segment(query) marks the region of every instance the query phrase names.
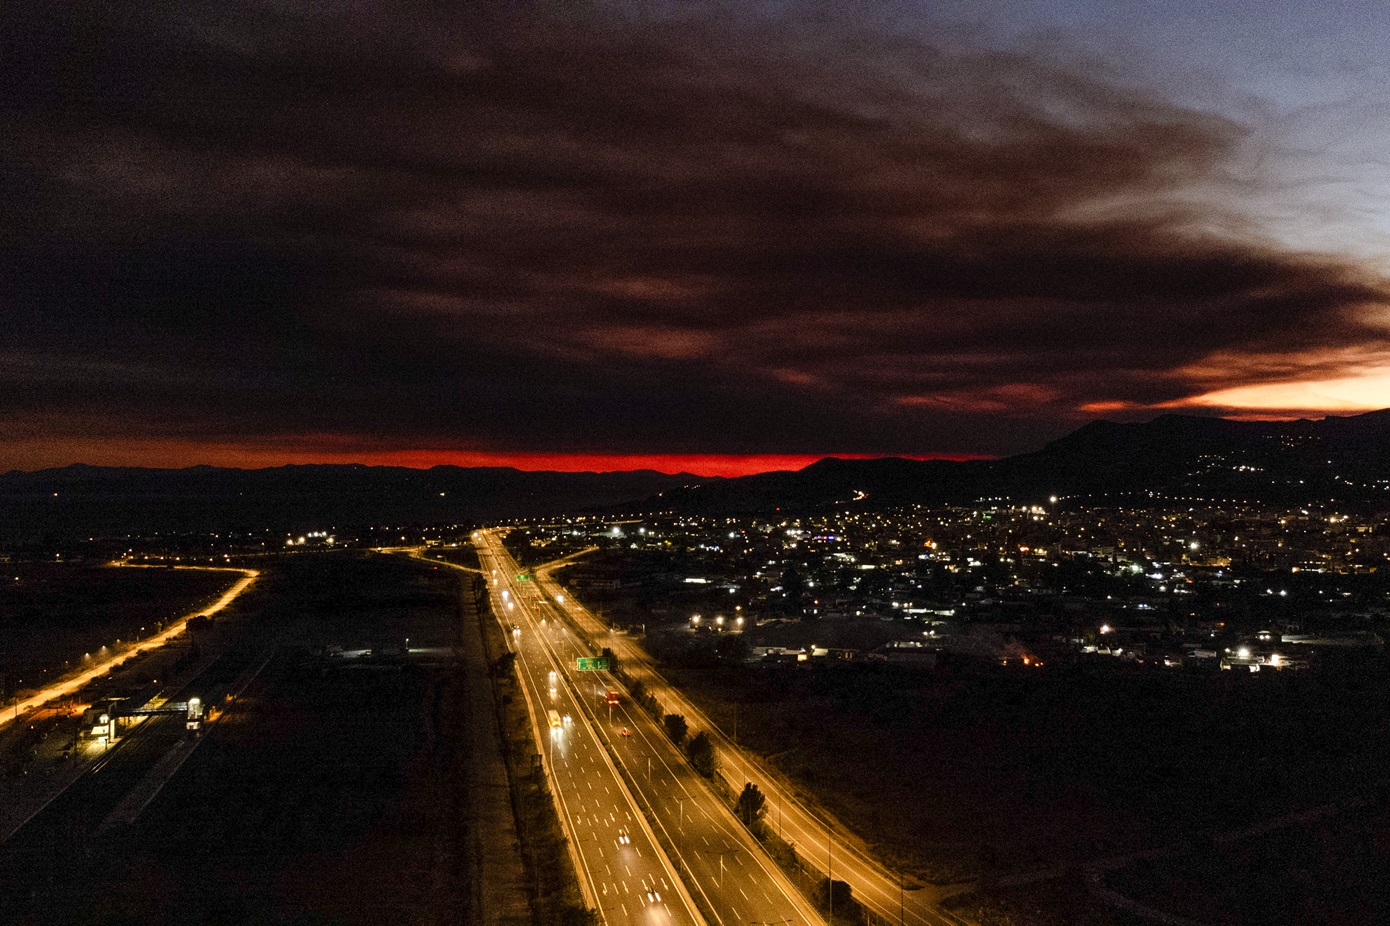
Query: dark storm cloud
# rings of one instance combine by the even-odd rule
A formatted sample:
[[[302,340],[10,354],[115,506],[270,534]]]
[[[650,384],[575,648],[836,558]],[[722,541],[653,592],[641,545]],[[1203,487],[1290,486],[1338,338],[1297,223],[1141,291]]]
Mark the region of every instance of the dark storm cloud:
[[[72,432],[240,439],[328,433],[376,444],[627,451],[1016,450],[1056,431],[1086,406],[1155,404],[1268,376],[1271,362],[1295,377],[1338,348],[1384,343],[1361,315],[1383,292],[1348,266],[1285,253],[1260,238],[1221,183],[1248,130],[1046,58],[938,46],[843,19],[729,12],[520,12],[493,7],[402,14],[379,6],[171,5],[135,11],[81,4],[28,5],[8,11],[0,41],[3,297],[11,331],[0,351],[0,415]]]

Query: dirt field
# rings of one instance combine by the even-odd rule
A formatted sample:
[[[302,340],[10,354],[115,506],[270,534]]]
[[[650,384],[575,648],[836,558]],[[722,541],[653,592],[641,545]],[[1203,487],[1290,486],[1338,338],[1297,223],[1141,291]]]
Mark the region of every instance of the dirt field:
[[[0,683],[8,677],[11,687],[27,687],[79,664],[85,654],[141,634],[153,632],[156,622],[178,618],[215,599],[239,577],[225,573],[152,569],[117,569],[78,564],[0,564]]]
[[[33,923],[169,924],[439,924],[481,920],[480,854],[496,849],[479,830],[467,759],[484,718],[471,717],[461,653],[458,575],[394,557],[345,555],[296,558],[271,571],[248,597],[244,648],[271,657],[259,677],[210,729],[202,745],[136,824],[92,840],[85,858]],[[346,660],[329,655],[330,646],[377,648],[376,657]],[[412,654],[395,651],[408,636]]]
[[[750,745],[814,794],[887,857],[900,859],[929,880],[951,880],[1120,855],[1204,832],[1231,829],[1384,787],[1387,741],[1375,732],[1387,707],[1383,667],[1375,665],[1344,673],[1271,679],[1095,673],[1027,674],[994,668],[944,667],[932,672],[668,668],[668,675],[701,700],[727,731],[737,715],[739,741]]]

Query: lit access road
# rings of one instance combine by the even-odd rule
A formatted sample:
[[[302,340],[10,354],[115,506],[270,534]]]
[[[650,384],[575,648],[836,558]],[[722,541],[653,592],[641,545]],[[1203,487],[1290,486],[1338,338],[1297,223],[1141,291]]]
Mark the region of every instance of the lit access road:
[[[508,635],[516,655],[518,673],[544,763],[548,768],[560,816],[573,849],[585,898],[611,926],[702,926],[706,924],[666,856],[598,737],[598,731],[578,701],[567,676],[546,643],[531,602],[517,593],[514,562],[500,560],[484,548],[479,555],[490,589],[494,611],[506,627],[515,626]],[[551,727],[550,711],[561,721],[559,727]]]
[[[259,575],[258,570],[228,567],[179,566],[172,568],[235,573],[243,576],[215,602],[207,608],[188,614],[171,623],[161,632],[134,643],[130,648],[101,661],[91,667],[76,674],[67,676],[18,701],[13,710],[0,717],[0,728],[22,715],[54,700],[77,692],[93,680],[106,674],[113,668],[136,655],[164,645],[182,632],[190,618],[215,614],[222,610],[248,589]],[[144,567],[123,563],[116,563],[127,568],[169,568],[165,567]]]
[[[591,650],[567,630],[554,603],[536,602],[542,622],[540,633],[562,675],[571,673],[572,691],[585,701],[595,725],[627,772],[638,797],[652,815],[690,891],[699,897],[713,924],[729,926],[748,924],[821,924],[821,918],[768,857],[723,802],[712,793],[653,719],[626,699],[611,711],[604,703],[604,692],[621,686],[606,672],[580,672],[575,669],[577,657],[593,655]],[[477,542],[501,575],[514,576],[520,571],[495,534],[481,532]],[[511,586],[530,602],[538,600],[534,582],[518,582]],[[768,800],[766,824],[776,827],[773,804]]]
[[[799,857],[823,873],[850,884],[854,897],[885,921],[920,926],[959,926],[963,921],[937,906],[935,892],[928,889],[906,890],[903,879],[865,854],[858,841],[836,831],[797,799],[791,789],[733,743],[694,704],[656,672],[645,652],[626,636],[610,634],[610,630],[552,579],[551,572],[564,564],[558,563],[537,568],[535,576],[539,592],[564,611],[566,617],[597,645],[611,647],[629,674],[642,680],[668,711],[685,715],[693,732],[705,729],[715,741],[719,753],[721,773],[731,788],[741,790],[745,782],[753,782],[765,794],[770,814],[783,839],[792,844]],[[500,547],[500,539],[490,541]]]

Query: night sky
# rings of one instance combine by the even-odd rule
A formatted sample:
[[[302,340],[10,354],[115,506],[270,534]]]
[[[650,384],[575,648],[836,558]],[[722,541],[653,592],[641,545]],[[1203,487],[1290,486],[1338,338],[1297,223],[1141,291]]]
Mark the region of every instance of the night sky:
[[[519,3],[41,2],[0,7],[0,470],[70,464],[259,466],[289,462],[450,463],[735,473],[803,463],[824,454],[999,455],[1033,449],[1091,419],[1142,420],[1170,410],[1266,417],[1316,416],[1390,406],[1390,95],[1390,14],[1381,3],[1225,2]]]

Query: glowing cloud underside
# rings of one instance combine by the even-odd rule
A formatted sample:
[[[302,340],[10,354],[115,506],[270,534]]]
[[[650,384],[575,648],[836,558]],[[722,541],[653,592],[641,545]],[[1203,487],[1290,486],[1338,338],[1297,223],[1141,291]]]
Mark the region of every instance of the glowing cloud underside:
[[[1383,367],[1354,376],[1307,382],[1285,382],[1244,386],[1214,391],[1180,403],[1172,403],[1174,407],[1189,406],[1228,409],[1238,413],[1243,410],[1269,412],[1314,410],[1328,412],[1355,412],[1375,410],[1390,404],[1390,367]]]

